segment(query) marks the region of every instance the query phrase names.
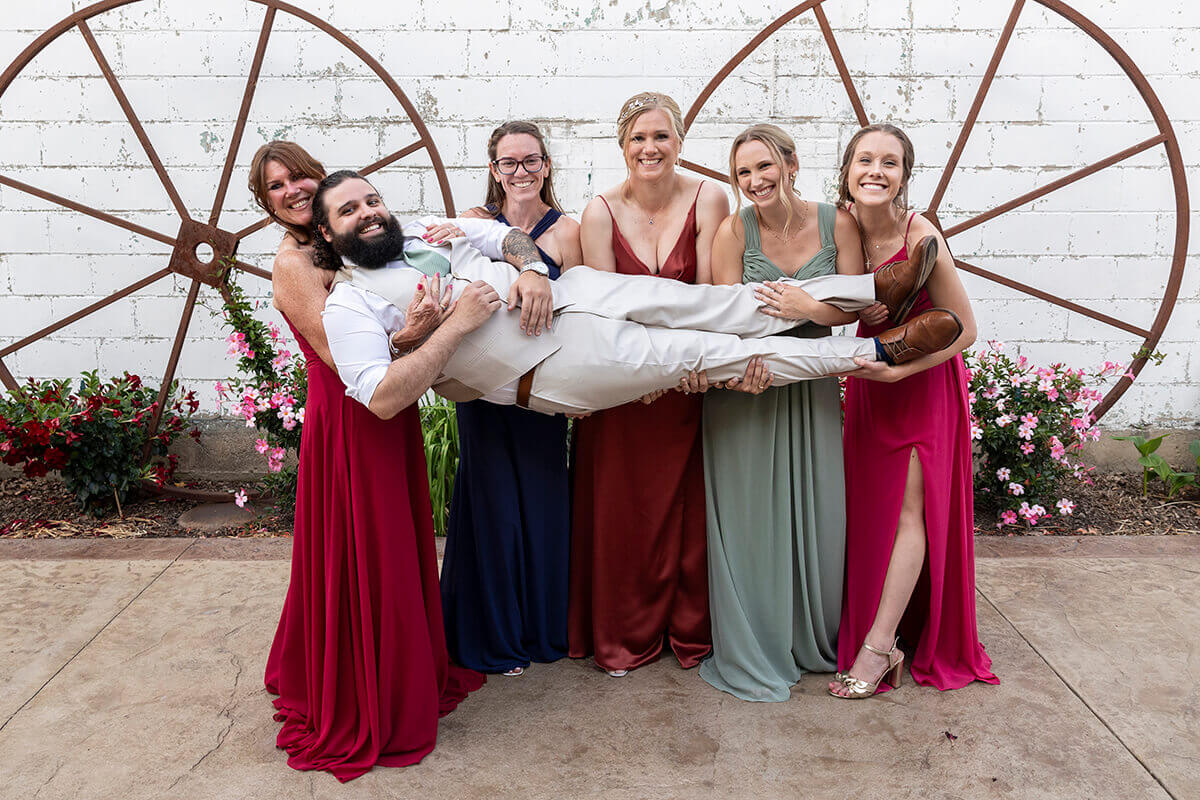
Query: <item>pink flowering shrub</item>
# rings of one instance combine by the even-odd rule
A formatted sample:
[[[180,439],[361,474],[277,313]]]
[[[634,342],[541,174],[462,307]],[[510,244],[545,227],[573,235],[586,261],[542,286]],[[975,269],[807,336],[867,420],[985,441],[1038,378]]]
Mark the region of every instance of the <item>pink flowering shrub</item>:
[[[1005,354],[1003,343],[992,341],[980,352],[963,352],[969,375],[969,399],[972,417],[971,431],[978,469],[974,478],[976,497],[996,505],[1000,526],[1021,524],[1032,526],[1055,514],[1070,516],[1076,504],[1060,493],[1067,478],[1087,481],[1092,468],[1082,464],[1078,457],[1086,441],[1099,439],[1099,430],[1091,414],[1103,394],[1088,384],[1124,374],[1126,368],[1110,361],[1094,374],[1056,364],[1049,367],[1035,367],[1023,355],[1014,359]]]
[[[264,456],[269,472],[263,487],[272,493],[282,509],[289,512],[294,508],[297,468],[284,465],[288,451],[299,452],[307,392],[307,374],[302,354],[292,354],[277,324],[260,322],[253,314],[260,304],[247,301],[241,288],[230,280],[228,301],[223,305],[222,316],[231,332],[227,337],[228,355],[236,357],[239,375],[217,384],[217,391],[223,403],[230,404],[248,427],[256,428],[262,435],[256,441],[256,451]],[[235,502],[241,507],[249,498],[243,490],[235,494]]]

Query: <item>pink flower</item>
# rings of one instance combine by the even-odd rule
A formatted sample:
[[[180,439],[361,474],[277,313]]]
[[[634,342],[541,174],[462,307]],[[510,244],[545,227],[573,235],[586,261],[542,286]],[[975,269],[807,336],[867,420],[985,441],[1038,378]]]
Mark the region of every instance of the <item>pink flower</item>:
[[[269,447],[268,442],[264,439],[258,438],[255,443],[255,448],[259,454],[266,454]]]
[[[1032,442],[1026,442],[1021,444],[1019,448],[1024,455],[1029,455],[1033,453],[1036,449]]]
[[[248,497],[246,493],[243,489],[239,489],[235,495],[234,500],[235,504],[240,508],[244,508],[248,500]]]
[[[1072,514],[1075,507],[1075,504],[1067,498],[1061,498],[1056,504],[1060,514],[1064,516],[1067,516]]]
[[[1051,436],[1050,441],[1050,450],[1052,459],[1056,461],[1063,461],[1066,456],[1066,448],[1062,443],[1057,436]]]
[[[1001,468],[996,471],[996,476],[999,481],[1008,481],[1011,476],[1011,471],[1007,468]]]
[[[217,381],[215,385],[215,389],[220,399],[225,399],[227,392],[227,388],[221,381]]]
[[[1017,513],[1012,510],[1006,510],[1000,514],[1000,526],[1017,524],[1018,518]]]
[[[1007,414],[1003,414],[995,418],[994,422],[997,427],[1004,428],[1013,421],[1013,417]]]
[[[1011,495],[1018,496],[1023,495],[1025,491],[1025,487],[1021,484],[1016,482],[1010,482],[1007,486],[1008,491]]]

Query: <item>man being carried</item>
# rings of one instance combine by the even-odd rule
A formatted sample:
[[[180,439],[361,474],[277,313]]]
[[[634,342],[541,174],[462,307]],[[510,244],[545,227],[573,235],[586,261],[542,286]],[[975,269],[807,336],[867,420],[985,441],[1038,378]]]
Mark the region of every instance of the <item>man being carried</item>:
[[[550,302],[518,317],[511,309],[520,271],[540,271],[536,248],[523,242],[524,234],[489,220],[455,220],[466,235],[437,248],[420,238],[435,220],[410,221],[401,228],[373,186],[355,172],[343,171],[328,175],[313,198],[314,226],[345,264],[338,272],[323,315],[331,352],[348,394],[386,419],[415,401],[429,387],[455,402],[483,397],[493,403],[515,404],[546,413],[582,413],[620,405],[661,389],[672,389],[692,370],[706,370],[712,382],[741,376],[752,357],[762,356],[778,385],[855,370],[860,359],[902,363],[949,346],[961,334],[962,325],[952,312],[935,308],[875,338],[836,337],[804,338],[773,336],[806,321],[781,319],[759,313],[753,284],[728,286],[690,285],[574,267],[553,283]],[[853,312],[881,300],[892,310],[902,308],[920,287],[936,255],[936,242],[928,243],[917,260],[880,275],[830,276],[795,282],[816,300]],[[387,332],[402,327],[404,311],[419,286],[446,276],[451,287],[446,320],[414,351],[393,361]],[[510,298],[510,311],[501,311],[501,294]],[[541,336],[522,335],[522,326],[532,333],[545,326]],[[552,310],[553,323],[543,325]]]

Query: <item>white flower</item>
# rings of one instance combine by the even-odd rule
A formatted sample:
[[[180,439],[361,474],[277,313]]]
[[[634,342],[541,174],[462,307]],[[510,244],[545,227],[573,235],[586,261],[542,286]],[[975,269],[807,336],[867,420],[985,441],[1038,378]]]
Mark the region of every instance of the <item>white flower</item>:
[[[1015,496],[1019,496],[1024,494],[1025,490],[1024,486],[1022,484],[1014,482],[1009,482],[1007,488],[1009,493]]]
[[[1066,498],[1062,498],[1055,504],[1061,515],[1066,516],[1071,515],[1075,507],[1075,503]]]
[[[1002,481],[1008,481],[1011,475],[1010,469],[1006,468],[1001,468],[996,471],[996,476],[998,480]]]
[[[235,504],[240,508],[244,508],[248,500],[248,497],[244,489],[239,489],[235,495],[234,500]]]

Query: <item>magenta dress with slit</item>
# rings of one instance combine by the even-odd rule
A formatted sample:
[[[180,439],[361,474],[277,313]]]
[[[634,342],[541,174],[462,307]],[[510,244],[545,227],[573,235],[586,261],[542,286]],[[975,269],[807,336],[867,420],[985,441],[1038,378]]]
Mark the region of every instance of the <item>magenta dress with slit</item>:
[[[903,644],[912,654],[908,661],[915,682],[944,690],[960,688],[973,681],[999,683],[991,671],[991,661],[977,637],[973,548],[973,495],[971,442],[966,370],[961,355],[893,384],[848,378],[845,396],[844,456],[847,500],[846,577],[838,646],[838,668],[848,671],[874,620],[891,554],[906,482],[910,452],[916,448],[923,471],[927,551],[922,572],[898,630]],[[923,288],[909,318],[933,306]],[[859,326],[858,336],[876,336],[891,325]],[[881,266],[909,257],[905,247]]]
[[[417,763],[435,747],[438,717],[452,711],[465,696],[483,683],[483,676],[450,663],[444,635],[436,553],[421,431],[416,405],[385,421],[348,396],[339,378],[292,327],[307,362],[308,392],[300,452],[291,577],[279,625],[266,666],[265,685],[275,698],[276,720],[283,722],[276,744],[289,753],[289,767],[328,771],[344,782],[378,766],[402,766]]]

